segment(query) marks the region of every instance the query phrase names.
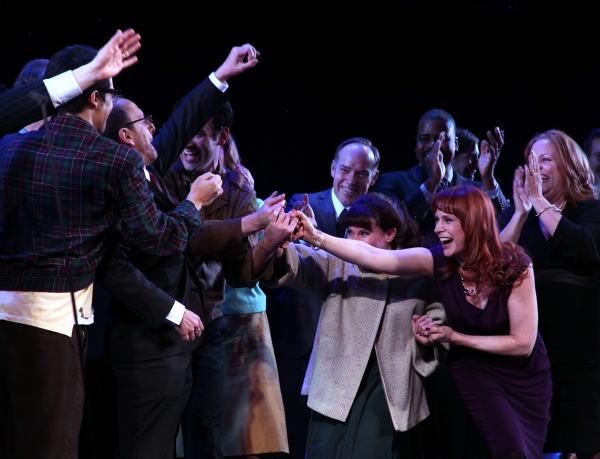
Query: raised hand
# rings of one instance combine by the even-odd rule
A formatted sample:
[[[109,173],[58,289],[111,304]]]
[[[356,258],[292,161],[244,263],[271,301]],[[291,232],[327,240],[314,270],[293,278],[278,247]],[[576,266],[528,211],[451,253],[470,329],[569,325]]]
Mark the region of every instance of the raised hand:
[[[298,201],[294,204],[293,209],[302,212],[305,216],[309,218],[310,221],[314,228],[317,228],[317,223],[315,219],[314,211],[310,205],[309,202],[308,194],[303,194],[303,201]]]
[[[432,150],[428,153],[427,158],[429,165],[430,176],[425,183],[426,188],[432,193],[435,193],[446,172],[446,167],[443,161],[443,154],[440,150],[441,145],[445,140],[445,133],[441,132],[437,141],[433,145]]]
[[[258,230],[265,229],[269,223],[275,221],[280,213],[285,209],[286,202],[285,201],[285,194],[279,194],[275,190],[268,199],[265,200],[263,205],[256,213]]]
[[[528,164],[525,165],[524,170],[524,191],[526,196],[529,201],[542,197],[542,183],[537,156],[532,149],[528,157]]]
[[[493,131],[488,131],[487,134],[490,146],[492,147],[497,154],[499,156],[503,147],[505,142],[504,139],[504,131],[499,128],[500,127],[495,127]]]
[[[199,211],[202,206],[206,206],[210,204],[223,192],[222,185],[222,180],[220,176],[208,172],[198,177],[192,184],[190,191],[186,199],[191,200]]]
[[[480,172],[482,179],[487,178],[493,178],[495,166],[496,166],[499,156],[499,151],[494,148],[488,141],[482,140],[480,144],[480,155],[478,159],[478,168]]]
[[[257,57],[261,55],[251,44],[246,44],[241,46],[232,48],[227,58],[215,73],[215,75],[219,81],[224,82],[231,77],[238,75],[255,66],[259,63]]]
[[[123,69],[135,64],[138,60],[135,54],[141,47],[139,34],[135,33],[133,29],[129,29],[124,32],[118,30],[115,34],[98,52],[94,59],[87,64],[73,70],[73,76],[82,90],[84,90],[95,83],[102,80],[114,77],[120,73]]]
[[[184,341],[190,341],[200,336],[204,328],[203,324],[201,320],[198,315],[191,311],[185,308],[183,317],[180,325],[175,326],[175,328],[179,333]]]
[[[524,188],[525,172],[522,167],[519,166],[515,171],[513,183],[513,198],[515,209],[515,214],[521,216],[527,215],[530,211],[532,207],[532,204],[527,197]]]
[[[497,126],[493,132],[488,131],[487,134],[488,140],[482,140],[480,146],[480,156],[478,160],[478,166],[482,180],[484,192],[492,190],[496,187],[496,183],[494,175],[494,171],[504,144],[504,131],[501,131]]]

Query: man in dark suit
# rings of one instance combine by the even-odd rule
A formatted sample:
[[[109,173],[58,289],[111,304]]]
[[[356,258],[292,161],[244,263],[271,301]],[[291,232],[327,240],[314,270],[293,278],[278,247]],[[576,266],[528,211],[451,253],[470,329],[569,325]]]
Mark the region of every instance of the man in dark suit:
[[[310,411],[306,405],[306,397],[301,395],[301,389],[312,349],[321,308],[320,300],[314,295],[288,288],[274,290],[264,289],[269,301],[267,309],[280,378],[280,382],[285,411],[291,459],[304,457],[310,415]],[[319,229],[327,234],[344,237],[345,229],[338,226],[337,221],[341,213],[352,205],[357,198],[367,193],[369,189],[377,180],[380,157],[378,150],[368,139],[357,137],[343,141],[337,148],[330,170],[333,181],[333,187],[324,191],[308,194],[295,194],[290,199],[287,210],[299,208],[310,214],[309,206]]]
[[[508,206],[508,201],[504,196],[494,176],[494,171],[502,145],[499,137],[496,144],[492,145],[486,141],[482,142],[479,165],[482,182],[467,180],[454,172],[451,164],[458,145],[456,134],[456,124],[453,117],[446,110],[432,109],[425,113],[419,120],[417,131],[415,152],[419,164],[407,171],[397,171],[382,174],[372,190],[403,201],[410,213],[419,223],[422,234],[432,234],[435,224],[433,216],[429,210],[429,203],[437,190],[457,185],[471,185],[483,189],[501,210]]]
[[[39,94],[46,100],[45,104],[49,114],[53,114],[55,107],[79,95],[92,84],[118,75],[121,70],[137,62],[136,52],[140,47],[140,36],[130,29],[123,32],[119,31],[99,50],[97,55],[91,62],[76,69],[46,80],[40,80],[21,86],[0,93],[0,136],[19,129],[42,118],[40,104],[28,95],[32,91]]]
[[[202,294],[203,286],[187,256],[181,254],[165,257],[149,256],[128,246],[121,239],[113,244],[103,270],[103,284],[113,297],[110,311],[111,319],[108,330],[108,348],[111,367],[117,383],[119,412],[119,449],[116,457],[172,457],[174,440],[180,418],[191,391],[191,353],[200,343],[198,338],[205,322]],[[155,135],[151,116],[147,116],[130,100],[121,100],[110,115],[106,134],[120,143],[130,145],[140,153],[147,168],[148,185],[159,208],[169,209],[174,207],[162,177],[187,144],[203,127],[228,99],[220,89],[227,79],[257,64],[256,52],[249,44],[234,49],[221,67],[188,94],[174,111],[169,119]],[[205,253],[226,252],[237,256],[246,252],[241,219],[226,221],[205,222],[199,238],[189,243]],[[250,270],[239,268],[238,281],[243,284],[249,284]],[[209,173],[205,175],[214,179],[221,177]],[[206,200],[204,207],[213,202]]]

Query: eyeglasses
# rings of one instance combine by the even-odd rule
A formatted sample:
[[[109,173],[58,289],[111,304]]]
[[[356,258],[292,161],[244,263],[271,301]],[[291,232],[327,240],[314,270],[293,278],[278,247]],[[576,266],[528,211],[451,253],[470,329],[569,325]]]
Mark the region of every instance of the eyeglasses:
[[[112,102],[114,103],[118,100],[121,95],[122,90],[116,89],[98,89],[99,92],[106,94],[111,94],[112,96]]]
[[[125,124],[123,127],[126,127],[130,125],[138,122],[143,121],[148,124],[148,125],[153,124],[153,119],[152,115],[146,115],[145,117],[135,120]]]

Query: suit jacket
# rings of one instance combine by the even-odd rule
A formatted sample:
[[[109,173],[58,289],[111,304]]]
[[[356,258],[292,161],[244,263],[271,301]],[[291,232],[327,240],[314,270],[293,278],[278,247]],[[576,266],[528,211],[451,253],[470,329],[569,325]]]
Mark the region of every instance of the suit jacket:
[[[147,255],[129,246],[123,240],[117,239],[112,241],[101,271],[101,283],[112,295],[107,336],[108,353],[111,360],[121,362],[161,358],[192,350],[201,340],[183,341],[173,325],[166,322],[165,318],[176,300],[200,316],[205,324],[201,282],[187,257],[181,253],[165,257]],[[167,188],[161,177],[191,138],[203,127],[227,98],[207,79],[189,93],[181,104],[156,134],[153,143],[158,153],[158,159],[147,169],[156,176],[161,185],[162,191],[153,182],[147,182],[158,208],[164,212],[175,206],[166,192]],[[241,236],[241,220],[208,224],[204,223],[201,229],[202,239],[212,242],[203,246],[212,253],[228,246],[245,248]]]
[[[337,235],[336,224],[337,218],[331,195],[332,189],[330,189],[320,192],[308,194],[310,204],[314,212],[318,228],[325,233],[335,236]],[[295,203],[303,199],[303,194],[293,194],[289,200],[287,211],[291,209]]]
[[[412,316],[427,313],[438,325],[446,319],[433,281],[427,277],[407,276],[403,277],[382,275],[368,271],[329,254],[303,245],[291,245],[285,252],[283,271],[276,270],[279,277],[277,284],[314,292],[323,304],[315,343],[302,390],[303,394],[308,395],[308,407],[328,417],[345,422],[360,385],[372,351],[375,346],[384,391],[395,429],[399,431],[406,431],[427,417],[429,413],[421,377],[429,376],[437,366],[434,347],[421,345],[414,338],[411,325]]]
[[[200,249],[210,241],[202,237],[191,241],[186,251],[196,270],[202,283],[202,289],[205,305],[206,324],[223,316],[220,307],[225,297],[225,280],[233,287],[253,287],[260,277],[252,277],[252,253],[250,249],[251,243],[246,239],[242,246],[228,247],[227,251],[219,253],[215,251],[208,253]],[[220,174],[223,180],[223,193],[210,204],[201,209],[201,216],[204,221],[227,221],[231,219],[240,219],[255,212],[258,208],[255,192],[246,182],[242,175],[236,171],[231,171],[221,166],[215,173]],[[165,177],[168,191],[175,202],[182,200],[188,193],[195,176],[184,169],[183,165],[178,158]],[[270,267],[265,270],[270,277]],[[241,223],[239,237],[241,238]]]
[[[420,189],[420,185],[426,181],[429,177],[429,173],[419,164],[407,171],[398,171],[385,173],[380,175],[372,190],[403,201],[412,217],[419,223],[422,234],[428,234],[432,233],[435,227],[435,222],[434,217],[430,211],[430,205]],[[473,186],[483,190],[483,184],[478,181],[468,180],[454,172],[450,186]],[[509,206],[510,204],[500,189],[497,197],[492,200],[493,203],[498,213]]]
[[[315,338],[321,307],[321,301],[313,292],[285,287],[272,290],[273,285],[265,290],[267,298],[267,312],[269,319],[273,344],[277,352],[288,357],[297,358],[304,358],[311,352]],[[325,233],[335,236],[337,235],[336,222],[337,218],[331,195],[332,188],[324,191],[308,194],[310,204],[314,212],[318,228]],[[290,199],[286,210],[289,211],[295,203],[303,199],[303,194],[294,194]]]
[[[0,93],[0,137],[7,133],[14,132],[27,125],[43,118],[41,108],[38,103],[29,97],[29,92],[34,91],[46,97],[47,101],[45,105],[49,115],[55,113],[55,109],[50,99],[47,89],[42,79],[28,84],[8,90]]]

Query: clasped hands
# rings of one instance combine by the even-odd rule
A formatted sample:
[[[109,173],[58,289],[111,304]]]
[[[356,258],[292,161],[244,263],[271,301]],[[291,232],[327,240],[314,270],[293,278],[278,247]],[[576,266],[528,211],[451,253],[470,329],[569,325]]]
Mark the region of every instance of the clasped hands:
[[[424,345],[430,345],[435,342],[446,342],[451,343],[455,341],[455,336],[456,332],[449,326],[436,325],[428,315],[413,315],[412,320],[412,330],[414,335],[418,342]]]

